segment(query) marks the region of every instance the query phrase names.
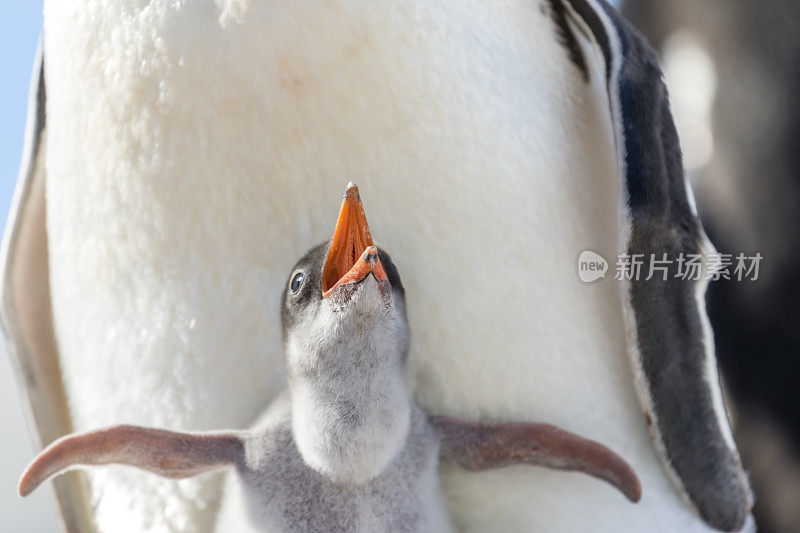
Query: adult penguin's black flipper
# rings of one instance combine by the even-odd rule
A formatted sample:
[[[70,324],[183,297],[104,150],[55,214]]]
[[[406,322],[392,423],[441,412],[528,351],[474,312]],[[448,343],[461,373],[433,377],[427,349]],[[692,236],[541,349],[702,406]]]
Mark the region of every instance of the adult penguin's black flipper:
[[[690,189],[685,180],[679,143],[657,57],[643,37],[603,0],[563,0],[575,23],[591,34],[605,57],[608,94],[618,155],[620,202],[620,254],[632,258],[631,267],[635,269],[636,257],[644,261],[638,277],[632,269],[622,282],[624,312],[638,395],[654,440],[665,465],[682,494],[708,524],[723,531],[738,531],[745,525],[752,503],[752,494],[731,434],[718,380],[713,338],[706,314],[704,298],[707,281],[677,278],[679,261],[700,254],[706,269],[713,250],[698,218]],[[665,274],[659,271],[648,280],[651,256],[669,266]]]
[[[39,449],[72,430],[66,396],[62,382],[57,348],[53,331],[51,312],[47,238],[45,223],[45,203],[46,97],[42,45],[40,41],[30,87],[24,149],[11,210],[9,214],[0,255],[0,320],[8,354],[17,373],[17,381],[28,409],[29,427]],[[66,531],[90,531],[90,524],[85,487],[81,474],[71,473],[53,483],[61,523]]]

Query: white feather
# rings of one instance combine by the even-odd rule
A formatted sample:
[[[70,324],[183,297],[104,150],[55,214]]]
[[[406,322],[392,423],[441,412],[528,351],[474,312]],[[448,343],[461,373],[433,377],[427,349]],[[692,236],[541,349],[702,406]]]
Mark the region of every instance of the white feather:
[[[644,500],[635,507],[597,480],[522,466],[478,474],[443,468],[443,484],[456,520],[463,530],[623,531],[703,529],[670,485],[644,428],[627,361],[620,297],[614,283],[582,285],[573,269],[579,253],[588,248],[613,258],[617,247],[617,168],[602,72],[597,70],[587,86],[558,41],[553,23],[537,3],[525,0],[445,2],[219,2],[58,0],[45,2],[46,67],[48,90],[47,206],[53,310],[63,370],[77,431],[122,422],[183,429],[246,426],[283,385],[277,304],[286,271],[304,249],[330,236],[343,184],[352,177],[359,182],[373,235],[391,251],[406,282],[413,342],[410,363],[419,402],[431,411],[465,416],[550,422],[609,445],[631,463],[643,480]],[[176,483],[133,472],[107,471],[91,476],[97,523],[102,531],[204,530],[210,525],[221,486],[216,476]]]
[[[341,308],[329,298],[321,300],[320,305],[307,308],[300,324],[292,328],[287,340],[287,364],[292,378],[289,383],[294,441],[306,464],[335,482],[364,483],[381,473],[405,445],[409,429],[411,403],[407,389],[403,360],[408,344],[408,328],[397,309],[382,297],[375,278],[370,276],[357,285],[347,305]],[[356,425],[344,415],[344,411],[359,419]]]

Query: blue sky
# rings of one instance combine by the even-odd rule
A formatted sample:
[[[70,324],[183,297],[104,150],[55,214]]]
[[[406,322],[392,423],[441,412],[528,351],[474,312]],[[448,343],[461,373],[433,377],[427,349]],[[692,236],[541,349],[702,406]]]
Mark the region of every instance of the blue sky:
[[[26,115],[28,87],[42,21],[42,2],[35,0],[0,0],[0,81],[0,161],[0,221],[4,227],[9,208],[19,166],[23,142]]]

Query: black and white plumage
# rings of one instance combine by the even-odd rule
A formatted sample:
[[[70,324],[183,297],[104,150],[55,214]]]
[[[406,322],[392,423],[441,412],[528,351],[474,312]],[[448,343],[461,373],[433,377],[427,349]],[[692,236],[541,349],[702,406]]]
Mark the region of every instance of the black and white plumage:
[[[620,252],[631,256],[656,254],[672,261],[668,279],[632,280],[623,284],[623,298],[637,388],[652,434],[668,468],[687,499],[708,523],[724,531],[741,530],[752,506],[752,497],[731,432],[719,386],[712,334],[705,309],[706,282],[675,278],[679,256],[715,252],[702,228],[682,164],[680,146],[656,54],[645,41],[613,8],[589,0],[572,2],[572,7],[595,35],[606,58],[612,113],[616,116],[619,165],[623,179],[621,185],[622,225]]]
[[[676,498],[652,451],[622,351],[631,353],[640,400],[654,425],[657,448],[692,505],[714,525],[736,529],[748,512],[747,486],[729,437],[702,300],[703,286],[687,283],[661,291],[657,282],[633,283],[620,296],[613,284],[583,287],[572,272],[579,251],[591,247],[610,259],[617,251],[677,252],[706,246],[683,177],[659,71],[646,44],[605,3],[589,1],[458,4],[332,5],[324,10],[302,2],[283,9],[246,2],[154,3],[143,10],[133,1],[106,8],[64,1],[45,5],[44,51],[47,86],[47,126],[36,131],[5,243],[4,322],[21,366],[43,443],[68,430],[122,422],[206,430],[229,422],[243,427],[281,386],[279,333],[263,325],[276,316],[257,314],[282,285],[280,257],[290,257],[322,227],[327,215],[316,210],[320,196],[337,190],[340,176],[359,174],[363,189],[381,191],[373,223],[412,267],[409,291],[419,303],[409,318],[417,337],[409,357],[418,400],[430,410],[473,418],[548,419],[599,437],[629,458],[643,479],[646,497],[635,510],[619,508],[583,485],[586,518],[566,512],[579,481],[548,478],[546,474],[494,473],[468,477],[457,469],[445,469],[445,489],[461,528],[487,528],[486,516],[502,516],[507,530],[537,523],[549,529],[637,529],[655,521],[670,529],[704,529]],[[158,480],[111,472],[93,476],[94,520],[102,530],[124,526],[172,529],[209,523],[220,486],[218,478],[171,487]],[[485,248],[501,241],[508,248],[503,265],[526,283],[496,286]],[[37,294],[41,312],[24,313],[31,286],[50,289]],[[81,488],[59,491],[78,502],[86,501]],[[223,403],[241,386],[255,393]],[[61,507],[88,520],[76,502]],[[542,507],[514,504],[522,494]],[[724,513],[714,494],[728,494]],[[425,239],[434,228],[442,240]],[[500,354],[486,361],[490,347]]]

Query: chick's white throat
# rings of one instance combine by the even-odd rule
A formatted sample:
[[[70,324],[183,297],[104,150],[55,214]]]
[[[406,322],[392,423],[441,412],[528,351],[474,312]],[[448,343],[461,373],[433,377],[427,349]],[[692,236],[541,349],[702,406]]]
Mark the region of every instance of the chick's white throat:
[[[405,381],[405,360],[408,348],[408,327],[404,317],[402,298],[382,294],[381,285],[388,282],[370,275],[358,284],[336,289],[353,291],[345,306],[333,298],[321,300],[318,308],[308,310],[299,323],[288,333],[286,348],[292,411],[292,429],[298,449],[308,466],[329,477],[335,482],[363,483],[379,475],[403,447],[409,428],[411,402]]]

